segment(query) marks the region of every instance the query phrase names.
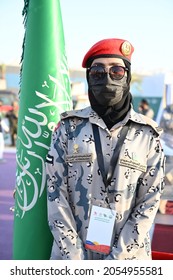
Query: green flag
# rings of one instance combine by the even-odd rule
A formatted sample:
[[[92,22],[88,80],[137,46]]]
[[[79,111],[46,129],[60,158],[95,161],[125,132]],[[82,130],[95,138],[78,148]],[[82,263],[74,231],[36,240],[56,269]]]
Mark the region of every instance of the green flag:
[[[59,0],[25,0],[24,3],[23,15],[25,16],[25,34],[23,48],[21,75],[20,96],[19,109],[18,130],[16,152],[17,169],[16,172],[16,188],[15,201],[14,224],[13,249],[13,259],[20,260],[40,260],[49,259],[52,245],[52,236],[49,230],[47,219],[45,162],[46,155],[50,144],[51,134],[59,120],[60,114],[64,111],[72,108],[72,103],[70,94],[70,90],[69,71],[68,73],[61,13]]]

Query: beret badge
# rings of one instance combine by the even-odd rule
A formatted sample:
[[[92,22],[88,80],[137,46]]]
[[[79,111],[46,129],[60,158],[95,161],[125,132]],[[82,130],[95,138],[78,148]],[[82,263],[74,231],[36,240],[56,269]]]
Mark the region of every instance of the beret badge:
[[[128,56],[131,52],[131,45],[128,41],[124,41],[122,45],[121,46],[121,51],[124,56]]]

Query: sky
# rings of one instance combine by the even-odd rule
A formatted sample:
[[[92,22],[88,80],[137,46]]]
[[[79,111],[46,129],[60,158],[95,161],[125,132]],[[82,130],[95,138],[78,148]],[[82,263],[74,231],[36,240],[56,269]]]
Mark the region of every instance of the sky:
[[[173,1],[171,0],[105,0],[60,0],[67,56],[69,68],[76,68],[80,69],[83,58],[85,54],[93,44],[100,40],[107,38],[122,38],[131,42],[135,49],[132,58],[132,71],[158,71],[173,72]],[[0,64],[12,64],[19,65],[22,52],[22,45],[24,33],[24,29],[22,11],[24,4],[24,0],[0,0]]]

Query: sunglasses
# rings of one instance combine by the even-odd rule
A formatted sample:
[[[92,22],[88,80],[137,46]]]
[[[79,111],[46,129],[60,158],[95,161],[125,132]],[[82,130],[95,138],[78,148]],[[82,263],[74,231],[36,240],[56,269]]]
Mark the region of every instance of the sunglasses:
[[[89,74],[89,76],[95,80],[99,80],[104,78],[106,74],[109,73],[110,78],[113,80],[120,80],[124,77],[125,73],[125,71],[128,71],[128,68],[121,66],[115,65],[109,68],[107,72],[105,67],[101,65],[95,65],[88,68]]]

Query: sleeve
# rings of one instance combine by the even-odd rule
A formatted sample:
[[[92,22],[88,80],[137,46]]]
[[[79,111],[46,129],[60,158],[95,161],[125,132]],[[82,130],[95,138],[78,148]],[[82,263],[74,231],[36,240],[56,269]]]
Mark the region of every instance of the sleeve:
[[[83,247],[83,244],[77,233],[76,229],[76,225],[73,214],[70,207],[68,197],[68,167],[65,161],[65,157],[67,152],[67,134],[65,131],[64,125],[61,123],[52,136],[51,144],[46,160],[46,169],[47,193],[48,223],[54,239],[52,250],[51,259],[68,260],[81,260],[85,259],[85,251]]]
[[[155,218],[156,214],[158,210],[160,201],[160,197],[163,191],[164,187],[164,180],[165,158],[159,139],[159,135],[155,138],[152,138],[148,156],[147,167],[147,171],[143,175],[138,181],[137,185],[135,206],[121,231],[117,241],[113,248],[111,252],[105,259],[108,260],[114,259],[120,260],[131,259],[135,259],[135,256],[140,249],[144,247],[144,243],[147,235],[150,230]],[[149,246],[149,255],[150,253],[150,244]]]

